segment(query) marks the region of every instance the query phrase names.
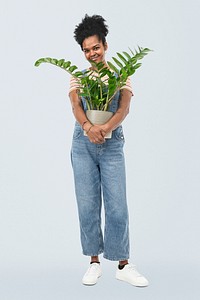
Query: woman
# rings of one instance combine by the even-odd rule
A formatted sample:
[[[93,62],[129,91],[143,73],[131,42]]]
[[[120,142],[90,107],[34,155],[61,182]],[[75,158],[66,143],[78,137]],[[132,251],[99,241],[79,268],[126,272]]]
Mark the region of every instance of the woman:
[[[82,283],[88,285],[92,285],[96,283],[101,274],[99,256],[102,252],[105,259],[115,261],[119,261],[116,278],[130,283],[136,286],[148,286],[148,281],[128,262],[129,256],[129,232],[128,211],[126,197],[125,169],[123,149],[124,143],[124,138],[121,124],[129,112],[130,101],[133,94],[129,78],[126,84],[116,96],[111,103],[109,108],[114,114],[112,118],[104,125],[98,125],[92,124],[87,118],[85,113],[86,109],[85,101],[78,96],[78,84],[75,79],[71,79],[69,94],[73,111],[76,121],[72,145],[72,163],[74,175],[75,189],[79,215],[81,239],[83,254],[91,257],[90,267],[88,269],[83,278]],[[100,15],[85,16],[81,23],[77,25],[74,32],[74,36],[84,53],[86,60],[98,63],[103,62],[106,66],[105,54],[108,47],[106,40],[108,29],[104,19]],[[102,198],[104,202],[105,214],[105,222],[104,235],[102,234],[101,223],[101,212]],[[112,139],[105,139],[105,135],[112,130]],[[83,135],[86,130],[87,136]]]

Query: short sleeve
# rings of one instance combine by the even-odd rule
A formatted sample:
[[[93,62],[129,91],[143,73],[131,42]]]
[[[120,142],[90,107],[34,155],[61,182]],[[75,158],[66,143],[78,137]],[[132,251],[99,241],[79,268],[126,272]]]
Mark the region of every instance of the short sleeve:
[[[130,77],[128,77],[125,85],[121,87],[121,89],[125,89],[129,90],[132,94],[132,97],[134,95],[133,91]]]
[[[74,90],[80,89],[80,83],[78,79],[72,76],[71,75],[70,80],[69,93]]]

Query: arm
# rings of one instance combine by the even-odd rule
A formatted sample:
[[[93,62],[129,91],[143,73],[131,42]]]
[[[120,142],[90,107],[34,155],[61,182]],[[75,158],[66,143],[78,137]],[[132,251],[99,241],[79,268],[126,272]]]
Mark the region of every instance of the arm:
[[[88,120],[83,109],[80,97],[78,95],[78,90],[72,90],[69,94],[70,101],[71,101],[72,110],[76,120],[82,126],[84,122],[86,122],[90,124],[91,126],[91,124]]]

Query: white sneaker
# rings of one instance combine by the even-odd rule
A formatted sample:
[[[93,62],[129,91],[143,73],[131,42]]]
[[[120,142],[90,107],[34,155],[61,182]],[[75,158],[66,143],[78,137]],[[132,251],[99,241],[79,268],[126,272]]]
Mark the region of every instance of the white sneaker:
[[[135,286],[140,287],[145,287],[149,285],[148,280],[137,271],[136,268],[133,264],[127,264],[122,270],[118,269],[116,273],[116,278],[119,280],[121,280],[129,283]]]
[[[85,285],[93,285],[97,283],[98,279],[102,274],[100,264],[98,263],[92,263],[83,277],[82,282]]]

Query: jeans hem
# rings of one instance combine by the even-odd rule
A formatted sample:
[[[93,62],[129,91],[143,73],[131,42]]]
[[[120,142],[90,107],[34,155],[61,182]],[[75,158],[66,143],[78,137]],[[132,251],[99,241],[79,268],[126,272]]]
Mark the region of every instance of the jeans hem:
[[[119,257],[121,258],[117,257],[119,258],[114,257],[110,257],[104,254],[103,256],[104,258],[109,260],[112,261],[119,261],[128,260],[129,258],[129,256],[125,257]]]
[[[100,250],[96,253],[89,253],[83,252],[82,251],[83,255],[88,256],[97,256],[103,253],[103,250]]]

